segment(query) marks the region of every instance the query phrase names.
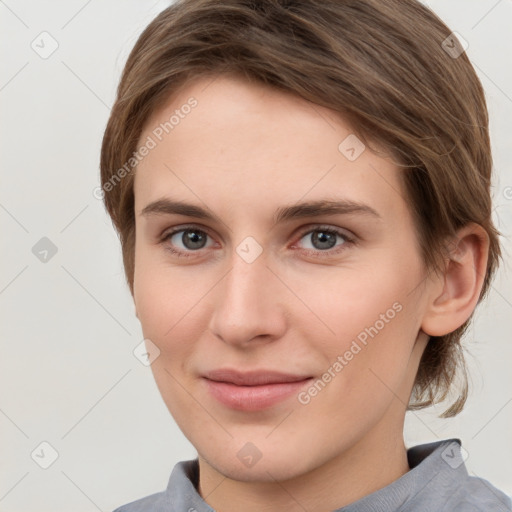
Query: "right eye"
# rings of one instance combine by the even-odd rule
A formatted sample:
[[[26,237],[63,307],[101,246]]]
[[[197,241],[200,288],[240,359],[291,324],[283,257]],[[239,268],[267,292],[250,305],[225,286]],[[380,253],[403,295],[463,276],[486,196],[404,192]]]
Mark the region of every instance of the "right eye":
[[[194,226],[184,227],[183,226],[166,233],[160,242],[172,253],[180,257],[188,257],[192,256],[192,253],[200,251],[201,249],[208,248],[207,243],[209,236],[205,231]]]

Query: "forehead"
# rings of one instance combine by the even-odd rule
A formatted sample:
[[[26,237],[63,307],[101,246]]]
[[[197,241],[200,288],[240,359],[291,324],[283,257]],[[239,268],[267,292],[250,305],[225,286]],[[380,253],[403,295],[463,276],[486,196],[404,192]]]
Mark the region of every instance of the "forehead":
[[[405,205],[397,168],[391,159],[375,155],[358,140],[351,127],[338,113],[289,93],[231,76],[215,76],[191,81],[181,88],[147,120],[138,146],[151,138],[155,145],[138,165],[135,177],[136,211],[140,212],[146,203],[171,193],[189,199],[200,199],[213,207],[222,204],[234,207],[238,204],[262,208],[266,205],[296,201],[305,196],[310,200],[325,198],[326,194],[356,201],[372,201],[381,208],[403,209]]]

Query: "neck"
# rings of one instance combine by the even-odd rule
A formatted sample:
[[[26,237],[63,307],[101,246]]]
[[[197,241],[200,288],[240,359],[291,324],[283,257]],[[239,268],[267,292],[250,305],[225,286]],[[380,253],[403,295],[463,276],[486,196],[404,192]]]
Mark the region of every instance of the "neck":
[[[403,415],[401,424],[390,430],[389,425],[378,425],[348,450],[309,472],[287,480],[270,482],[253,481],[245,482],[237,481],[226,477],[216,470],[203,459],[199,457],[199,491],[204,500],[218,512],[237,512],[241,510],[248,512],[271,512],[285,510],[292,512],[302,512],[306,510],[314,510],[318,512],[328,512],[348,505],[390,484],[405,474],[409,469],[406,450],[403,439]]]

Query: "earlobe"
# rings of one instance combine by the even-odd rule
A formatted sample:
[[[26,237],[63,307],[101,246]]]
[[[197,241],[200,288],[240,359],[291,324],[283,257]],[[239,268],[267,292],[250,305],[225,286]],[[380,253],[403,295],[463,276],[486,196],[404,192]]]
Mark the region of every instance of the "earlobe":
[[[489,247],[489,238],[485,230],[479,225],[472,223],[459,230],[455,239],[450,242],[447,252],[446,263],[443,273],[435,277],[432,283],[431,294],[421,328],[426,333],[431,336],[442,336],[452,332],[465,323],[470,316],[478,303],[486,272]]]

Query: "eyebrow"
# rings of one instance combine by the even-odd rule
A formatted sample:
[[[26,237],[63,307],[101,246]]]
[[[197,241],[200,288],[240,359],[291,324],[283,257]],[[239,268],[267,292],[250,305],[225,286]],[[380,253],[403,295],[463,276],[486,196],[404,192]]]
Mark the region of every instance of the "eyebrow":
[[[357,214],[368,215],[378,219],[382,219],[381,215],[374,209],[366,204],[349,200],[318,200],[299,203],[278,208],[275,213],[273,219],[275,224],[289,220],[324,215],[347,214]],[[199,206],[179,201],[167,199],[160,199],[151,203],[144,207],[140,214],[141,216],[160,215],[171,215],[175,214],[209,220],[216,221],[220,221],[220,219],[210,211]]]

